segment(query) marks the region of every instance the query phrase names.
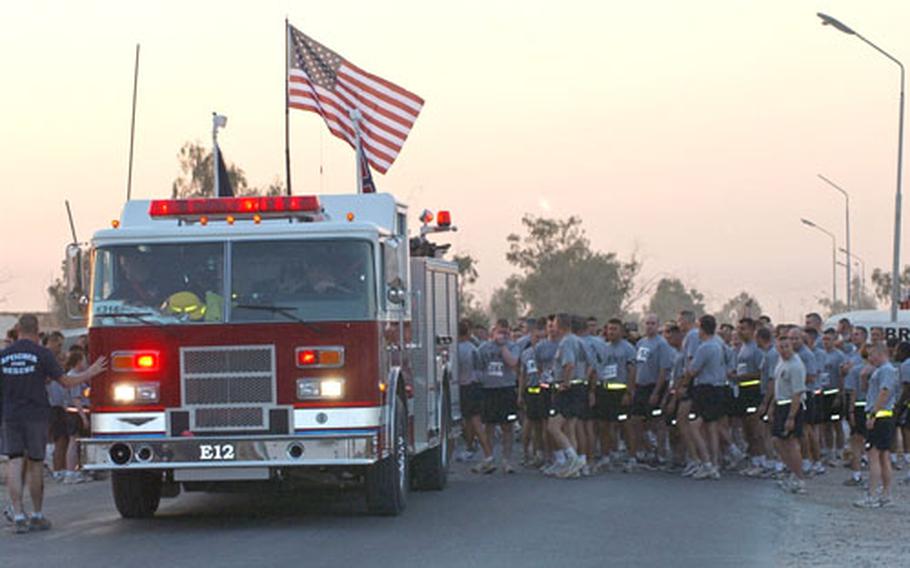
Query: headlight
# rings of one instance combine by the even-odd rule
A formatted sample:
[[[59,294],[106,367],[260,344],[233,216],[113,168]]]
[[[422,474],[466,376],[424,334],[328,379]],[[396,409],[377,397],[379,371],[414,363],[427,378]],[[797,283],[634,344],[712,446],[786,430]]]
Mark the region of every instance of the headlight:
[[[157,403],[159,400],[159,385],[156,383],[143,383],[139,384],[127,383],[118,383],[113,385],[113,400],[118,403],[125,404],[134,404]]]
[[[332,398],[336,399],[343,397],[344,387],[344,380],[336,378],[321,379],[311,378],[297,380],[297,398],[302,400]]]

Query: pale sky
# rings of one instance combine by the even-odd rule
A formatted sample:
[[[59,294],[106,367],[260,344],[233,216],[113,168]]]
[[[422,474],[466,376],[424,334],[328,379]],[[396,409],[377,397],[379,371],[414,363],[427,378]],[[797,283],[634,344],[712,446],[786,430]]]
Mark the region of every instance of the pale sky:
[[[376,184],[409,204],[414,217],[423,209],[449,208],[460,230],[451,241],[480,260],[479,293],[484,297],[512,271],[504,259],[506,234],[519,229],[521,214],[582,217],[594,246],[626,257],[636,249],[645,262],[643,276],[671,273],[705,293],[712,309],[745,287],[775,319],[796,319],[831,289],[831,250],[829,238],[798,223],[803,215],[832,230],[843,245],[843,198],[815,177],[821,172],[851,191],[853,251],[871,268],[891,266],[899,77],[896,66],[855,38],[821,26],[814,12],[827,11],[910,65],[910,2],[894,0],[872,2],[795,0],[513,1],[255,2],[59,2],[35,1],[0,4],[0,64],[2,68],[0,162],[3,202],[0,221],[0,310],[45,309],[45,288],[57,272],[69,234],[63,200],[71,200],[81,240],[119,216],[125,194],[134,48],[142,44],[133,191],[138,198],[166,197],[178,171],[176,153],[185,140],[209,141],[212,110],[230,117],[220,139],[226,158],[244,168],[252,184],[264,185],[284,172],[284,19],[353,62],[422,96],[427,102],[396,164]],[[291,111],[291,140],[294,193],[355,192],[353,152],[329,134],[317,114]],[[906,230],[903,259],[910,258]]]

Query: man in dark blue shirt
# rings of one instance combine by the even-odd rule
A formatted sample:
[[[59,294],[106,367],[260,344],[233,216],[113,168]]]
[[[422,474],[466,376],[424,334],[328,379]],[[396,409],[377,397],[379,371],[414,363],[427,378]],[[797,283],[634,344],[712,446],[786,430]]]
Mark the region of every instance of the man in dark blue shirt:
[[[15,531],[19,533],[50,528],[50,523],[43,515],[43,464],[47,440],[50,409],[46,387],[47,382],[56,381],[69,388],[86,382],[106,370],[106,359],[100,356],[85,372],[63,376],[63,371],[51,351],[40,345],[37,318],[27,313],[18,320],[19,339],[0,353],[0,377],[2,381],[2,399],[3,451],[9,458],[7,486],[14,513]],[[24,514],[23,485],[27,479],[34,511],[28,520]]]

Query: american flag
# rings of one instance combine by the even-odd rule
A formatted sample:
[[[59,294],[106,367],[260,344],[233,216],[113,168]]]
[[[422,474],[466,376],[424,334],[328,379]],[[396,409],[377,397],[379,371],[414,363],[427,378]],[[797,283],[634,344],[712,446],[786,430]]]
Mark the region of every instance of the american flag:
[[[363,70],[288,24],[288,107],[319,113],[323,117],[330,131],[356,149],[356,138],[351,113],[359,110],[359,126],[362,149],[370,166],[384,174],[397,157],[424,103],[420,97],[402,88]]]

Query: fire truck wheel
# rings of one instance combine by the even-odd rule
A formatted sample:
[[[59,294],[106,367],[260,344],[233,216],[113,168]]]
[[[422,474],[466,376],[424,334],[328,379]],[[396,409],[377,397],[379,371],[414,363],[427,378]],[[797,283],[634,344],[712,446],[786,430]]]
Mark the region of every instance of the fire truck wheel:
[[[116,507],[123,518],[147,518],[153,516],[158,508],[161,496],[162,486],[162,479],[160,473],[139,471],[127,471],[112,473],[112,489]]]
[[[400,396],[396,403],[394,425],[392,435],[393,443],[392,454],[373,465],[367,470],[366,479],[366,486],[367,508],[371,514],[387,516],[395,516],[399,514],[405,509],[410,481],[409,473],[407,435],[408,429],[406,401]]]
[[[415,458],[414,471],[414,476],[417,489],[422,490],[440,491],[446,487],[447,483],[450,448],[449,438],[451,419],[450,401],[448,383],[443,390],[443,398],[441,408],[440,443],[435,447],[428,450]]]

